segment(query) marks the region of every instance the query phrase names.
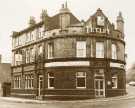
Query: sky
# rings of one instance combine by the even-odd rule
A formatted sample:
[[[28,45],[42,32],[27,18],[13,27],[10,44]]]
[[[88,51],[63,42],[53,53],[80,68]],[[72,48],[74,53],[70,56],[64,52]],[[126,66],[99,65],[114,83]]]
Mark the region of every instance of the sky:
[[[135,13],[134,15],[135,7],[135,0],[0,0],[0,54],[2,54],[2,62],[11,62],[11,55],[12,45],[11,39],[12,31],[19,31],[27,27],[28,27],[28,23],[30,16],[34,16],[37,22],[41,21],[40,20],[40,15],[42,11],[42,9],[47,9],[49,15],[52,16],[59,12],[59,10],[61,7],[61,5],[67,1],[69,9],[78,19],[82,20],[87,20],[91,15],[95,13],[98,8],[101,8],[106,16],[108,17],[111,22],[116,23],[116,18],[120,10],[122,13],[124,18],[125,26],[125,34],[126,48],[126,52],[128,56],[127,59],[127,68],[130,68],[135,61],[135,32],[134,28],[135,22]]]

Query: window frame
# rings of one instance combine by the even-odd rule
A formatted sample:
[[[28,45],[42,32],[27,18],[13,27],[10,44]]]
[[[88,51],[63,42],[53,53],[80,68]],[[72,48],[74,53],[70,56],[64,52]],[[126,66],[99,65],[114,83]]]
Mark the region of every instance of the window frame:
[[[54,74],[53,72],[53,76],[48,75],[52,72],[48,72],[47,74],[48,78],[48,89],[54,89],[55,87],[54,86],[50,86],[50,79],[54,79],[53,80],[55,79]],[[54,83],[54,82],[53,81],[53,83]]]
[[[25,74],[25,86],[24,84],[25,87],[23,88],[28,89],[33,89],[34,87],[34,78],[33,74]]]
[[[53,59],[54,47],[53,43],[48,43],[47,46],[47,58],[49,59]]]
[[[103,41],[100,41],[96,42],[96,58],[104,58],[105,57],[105,53],[104,42]]]
[[[16,89],[20,89],[21,87],[21,75],[16,75],[15,77],[14,75],[14,79],[13,82],[14,80],[13,88]]]
[[[116,44],[113,43],[111,46],[111,50],[112,54],[111,52],[112,55],[112,59],[117,59],[117,48]]]
[[[76,72],[76,87],[78,89],[86,89],[86,76],[86,72],[82,72],[85,74],[84,76],[78,76],[77,73],[78,73],[80,72]],[[78,78],[84,78],[85,83],[84,81],[85,86],[81,87],[78,86],[78,80],[77,82]]]
[[[112,89],[117,89],[118,87],[118,78],[115,74],[115,76],[112,76],[112,85]],[[115,78],[115,82],[114,82],[113,81]],[[114,85],[113,87],[113,82],[114,84]]]
[[[86,48],[86,41],[77,41],[76,44],[76,57],[83,57],[83,58],[87,56],[86,53],[87,49]],[[82,48],[80,48],[81,45]],[[83,48],[82,46],[83,44]]]

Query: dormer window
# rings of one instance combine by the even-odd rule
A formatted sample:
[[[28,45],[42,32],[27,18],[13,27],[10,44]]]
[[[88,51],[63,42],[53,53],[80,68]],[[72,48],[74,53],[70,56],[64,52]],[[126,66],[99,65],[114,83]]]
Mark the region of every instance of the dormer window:
[[[97,16],[97,25],[100,26],[104,26],[105,18],[102,16]]]

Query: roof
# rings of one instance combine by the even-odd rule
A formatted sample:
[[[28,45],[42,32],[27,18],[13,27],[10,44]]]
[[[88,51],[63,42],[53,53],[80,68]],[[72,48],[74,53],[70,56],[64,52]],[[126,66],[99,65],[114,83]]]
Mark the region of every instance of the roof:
[[[48,16],[48,20],[47,18],[48,24],[47,23],[48,28],[47,26],[48,30],[59,29],[60,27],[60,21],[59,16],[62,14],[58,13],[60,14],[57,14],[51,17]],[[39,21],[41,22],[34,24],[36,25],[30,26],[27,28],[18,32],[13,32],[13,37],[19,36],[20,35],[24,33],[26,33],[34,29],[43,25],[44,23],[44,21]],[[80,23],[80,22],[71,12],[67,14],[71,15],[70,16],[70,24],[72,25],[73,24]]]
[[[86,23],[92,20],[92,21],[97,19],[96,18],[96,17],[102,15],[100,16],[104,16],[107,20],[105,21],[107,21],[111,24],[107,17],[106,16],[100,8],[98,8],[96,12],[97,13],[95,13],[91,16],[90,17],[86,22]]]

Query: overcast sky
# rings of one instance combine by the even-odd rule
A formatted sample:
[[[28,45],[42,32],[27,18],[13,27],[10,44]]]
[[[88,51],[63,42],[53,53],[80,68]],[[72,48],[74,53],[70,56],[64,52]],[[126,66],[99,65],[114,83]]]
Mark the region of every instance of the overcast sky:
[[[12,31],[18,31],[23,29],[28,26],[28,21],[30,16],[34,16],[38,22],[40,19],[40,14],[42,10],[43,9],[47,9],[49,15],[52,16],[57,13],[58,13],[62,3],[68,2],[68,6],[74,15],[78,17],[78,19],[82,20],[82,19],[86,20],[94,13],[95,13],[98,8],[101,8],[105,14],[109,19],[111,22],[115,23],[117,14],[120,10],[123,14],[123,15],[125,22],[125,30],[126,50],[127,55],[128,53],[127,63],[127,67],[131,67],[131,64],[135,62],[135,26],[134,28],[135,22],[134,23],[135,17],[135,0],[0,0],[0,53],[3,57],[2,61],[5,62],[10,62],[11,60],[11,35]]]

